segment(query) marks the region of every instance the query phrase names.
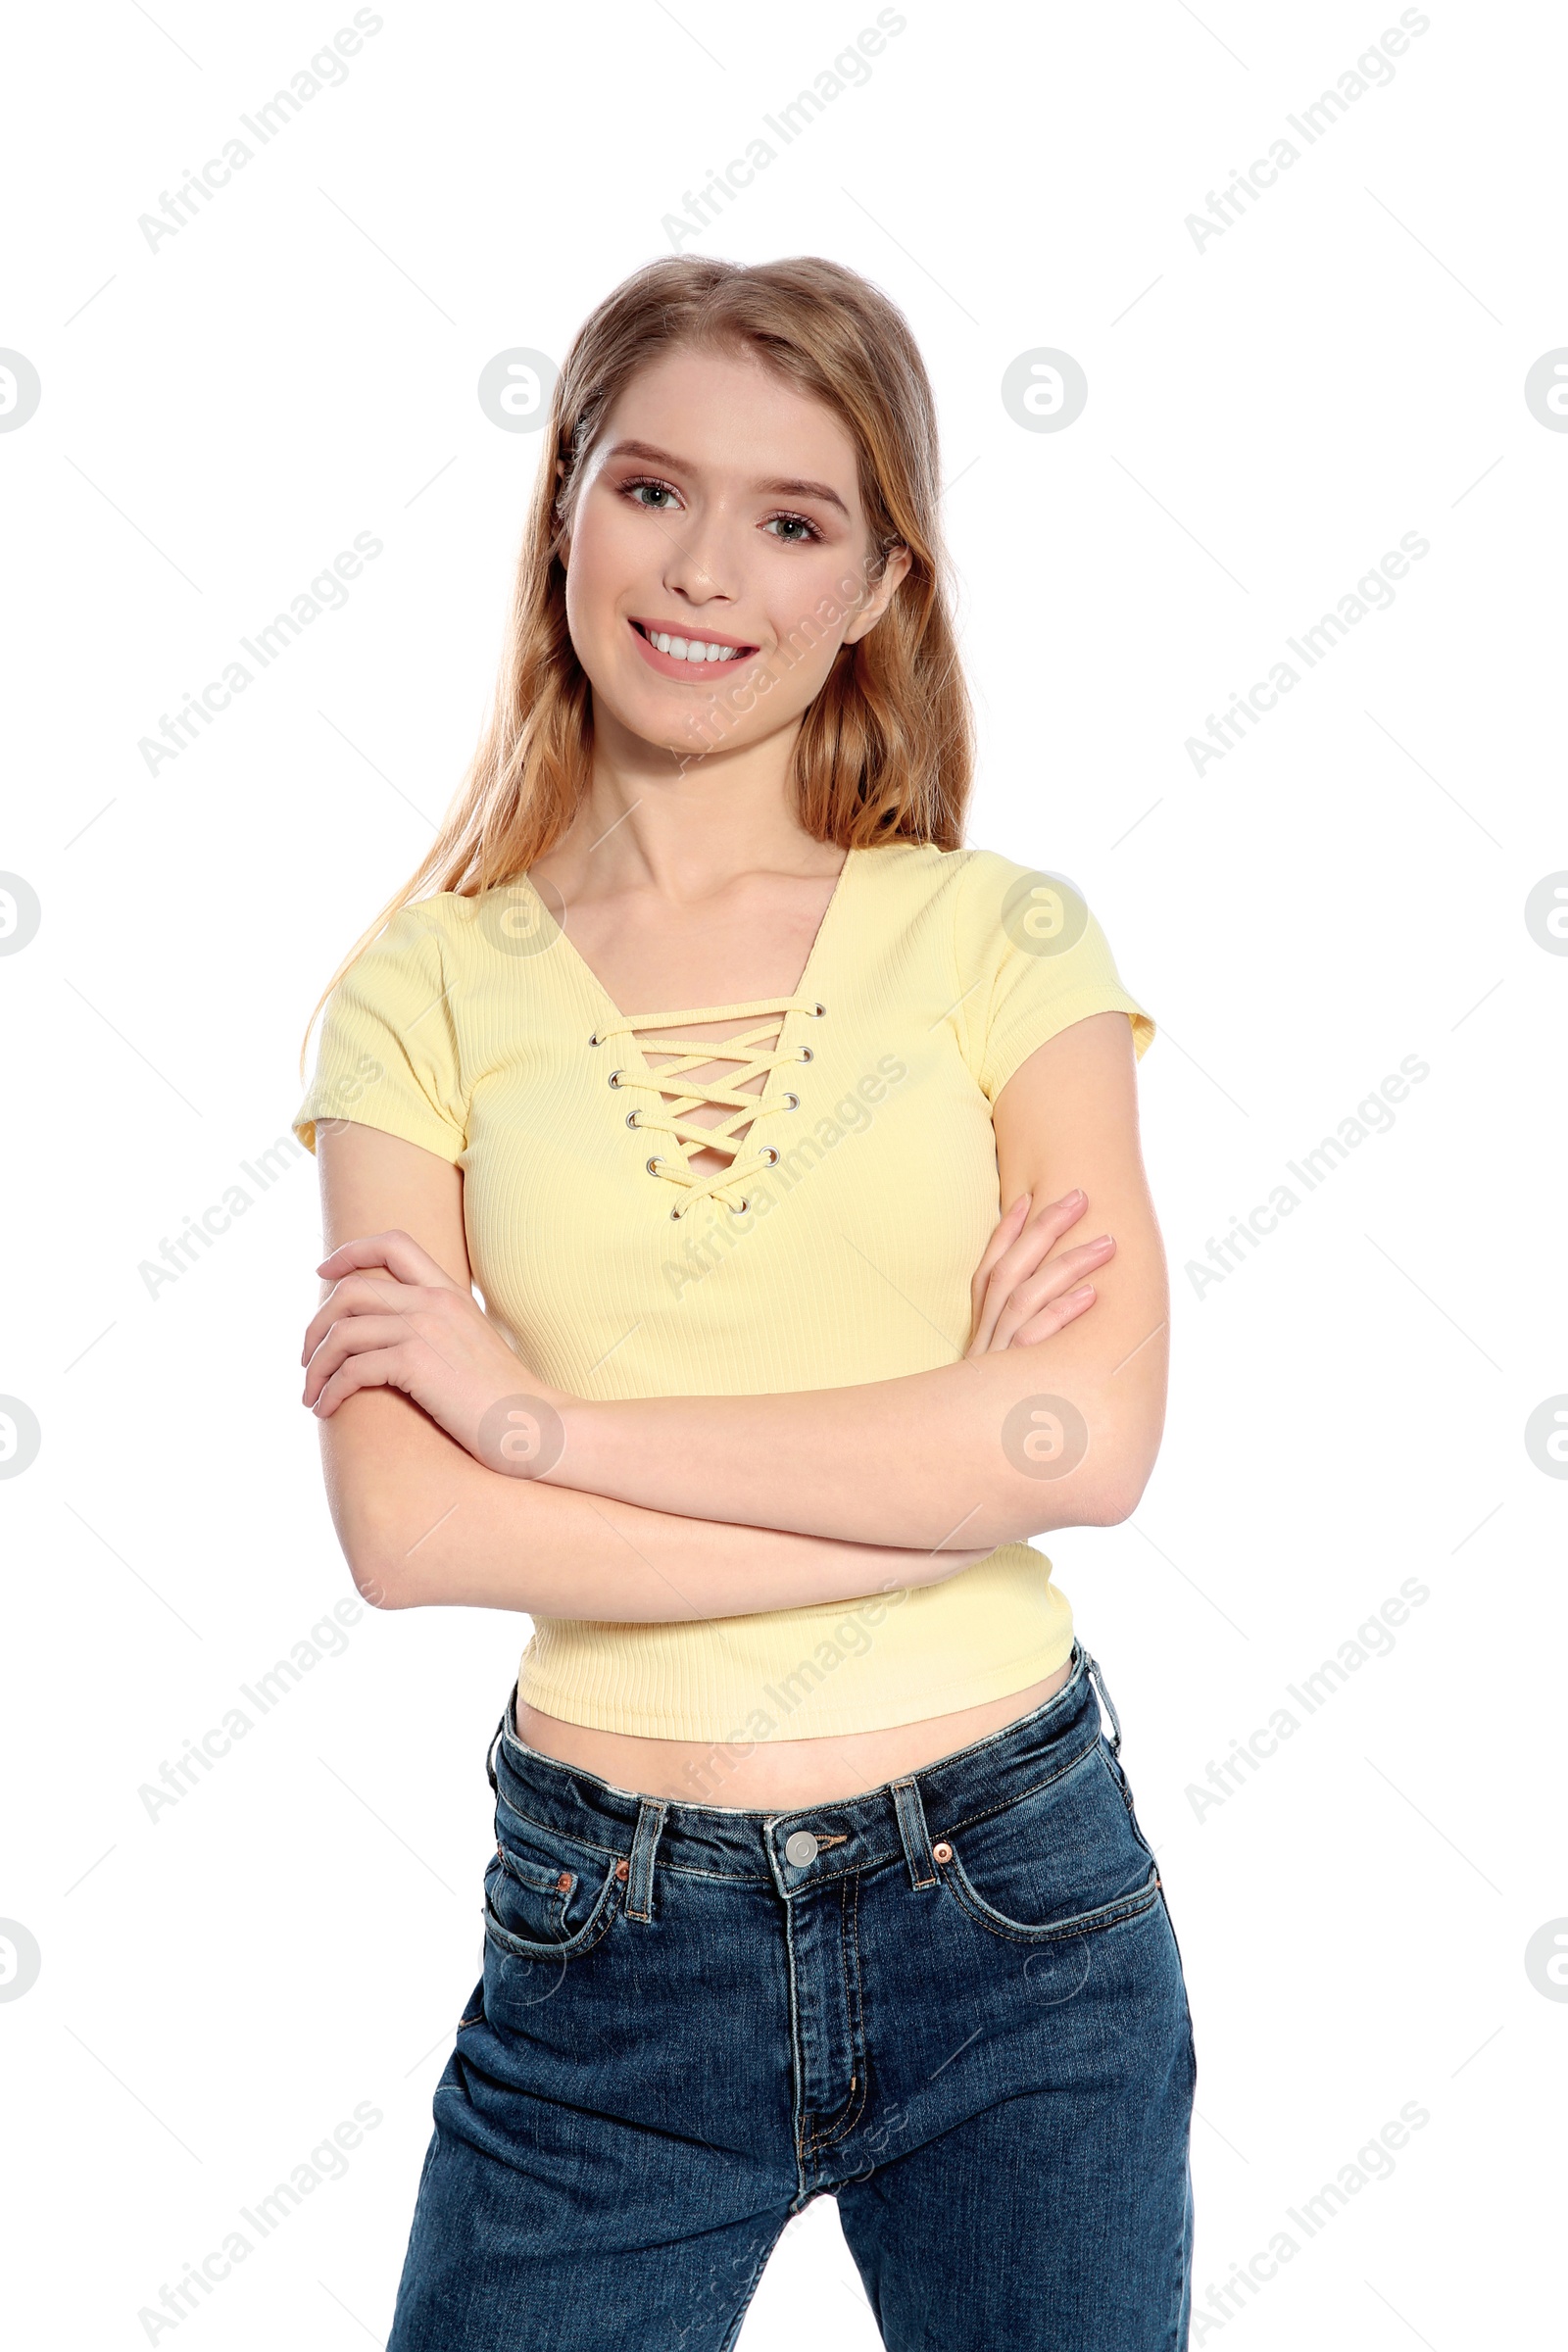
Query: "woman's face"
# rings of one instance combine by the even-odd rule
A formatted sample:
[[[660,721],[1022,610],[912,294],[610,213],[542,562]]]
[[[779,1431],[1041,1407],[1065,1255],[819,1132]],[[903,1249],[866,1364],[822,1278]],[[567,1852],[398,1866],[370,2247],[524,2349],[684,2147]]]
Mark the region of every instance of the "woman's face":
[[[895,550],[877,586],[867,590],[870,537],[858,493],[855,444],[831,412],[750,358],[680,348],[636,373],[608,415],[580,485],[566,555],[566,613],[573,646],[594,690],[596,722],[617,721],[631,736],[688,758],[738,750],[794,725],[821,688],[840,647],[867,633],[909,565],[906,551]]]

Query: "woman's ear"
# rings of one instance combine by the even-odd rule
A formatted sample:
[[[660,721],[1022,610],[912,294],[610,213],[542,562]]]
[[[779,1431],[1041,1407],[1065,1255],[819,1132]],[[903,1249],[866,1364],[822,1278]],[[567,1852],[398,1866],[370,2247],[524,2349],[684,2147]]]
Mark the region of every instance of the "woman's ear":
[[[881,573],[864,606],[852,621],[845,634],[844,643],[853,644],[868,633],[887,609],[900,585],[910,569],[912,559],[908,548],[900,541],[889,551]]]

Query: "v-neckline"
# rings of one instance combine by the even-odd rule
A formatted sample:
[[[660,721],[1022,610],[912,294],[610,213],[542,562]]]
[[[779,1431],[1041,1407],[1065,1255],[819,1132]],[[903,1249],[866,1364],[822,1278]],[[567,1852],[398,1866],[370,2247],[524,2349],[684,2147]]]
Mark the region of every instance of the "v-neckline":
[[[527,872],[522,877],[557,929],[558,940],[598,998],[613,1016],[617,1027],[667,1027],[680,1023],[735,1018],[795,1002],[806,994],[845,892],[846,879],[859,852],[853,846],[847,850],[795,988],[786,995],[731,1004],[679,1008],[666,1012],[626,1014],[616,1005],[604,985],[569,937],[564,925],[558,920]]]

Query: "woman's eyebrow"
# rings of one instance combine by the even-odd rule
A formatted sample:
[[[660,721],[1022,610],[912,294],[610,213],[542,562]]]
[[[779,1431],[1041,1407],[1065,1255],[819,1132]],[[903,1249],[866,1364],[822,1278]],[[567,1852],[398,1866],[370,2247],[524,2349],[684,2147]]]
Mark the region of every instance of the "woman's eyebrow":
[[[814,498],[833,507],[850,519],[849,511],[836,491],[824,483],[801,478],[780,478],[754,482],[753,489],[768,494]],[[634,439],[616,443],[607,454],[611,459],[626,457],[662,465],[690,473],[696,470],[691,463],[654,445]]]

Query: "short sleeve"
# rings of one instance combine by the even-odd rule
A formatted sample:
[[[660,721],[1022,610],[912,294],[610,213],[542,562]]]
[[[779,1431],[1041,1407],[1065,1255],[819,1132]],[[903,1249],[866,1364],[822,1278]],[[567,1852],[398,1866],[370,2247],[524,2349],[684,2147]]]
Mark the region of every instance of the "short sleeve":
[[[1131,1023],[1136,1057],[1141,1058],[1155,1035],[1155,1022],[1122,984],[1104,932],[1076,887],[1062,875],[1029,869],[990,853],[976,852],[960,881],[956,927],[956,978],[962,1010],[966,1059],[989,1102],[1033,1051],[1074,1022],[1103,1010],[1122,1010]]]
[[[451,985],[450,945],[425,905],[416,903],[399,910],[339,981],[324,1008],[315,1074],[291,1127],[314,1153],[318,1121],[339,1118],[380,1128],[456,1162],[466,1147],[466,1120]]]

